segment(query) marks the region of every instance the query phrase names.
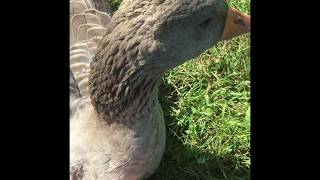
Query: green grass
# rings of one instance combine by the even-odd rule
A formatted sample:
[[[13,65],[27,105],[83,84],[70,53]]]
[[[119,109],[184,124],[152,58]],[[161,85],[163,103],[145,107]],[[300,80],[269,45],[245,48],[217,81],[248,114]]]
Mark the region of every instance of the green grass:
[[[165,154],[159,168],[151,179],[194,180],[198,179],[205,180],[225,179],[230,180],[250,179],[250,68],[250,39],[248,34],[234,39],[231,41],[220,43],[214,48],[209,49],[196,59],[189,61],[167,73],[163,79],[160,91],[160,101],[165,114],[167,133],[167,141]],[[229,0],[231,6],[248,13],[250,9],[249,0]],[[111,6],[116,9],[121,0],[112,0]]]

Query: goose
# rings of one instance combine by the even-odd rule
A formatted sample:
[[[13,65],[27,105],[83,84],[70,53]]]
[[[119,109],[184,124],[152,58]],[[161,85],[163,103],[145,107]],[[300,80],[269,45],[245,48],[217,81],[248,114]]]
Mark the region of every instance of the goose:
[[[164,116],[158,100],[158,88],[164,73],[188,60],[196,57],[220,41],[227,40],[250,31],[250,16],[231,8],[225,0],[124,0],[117,11],[111,16],[108,10],[101,0],[70,0],[70,167],[70,179],[77,180],[87,180],[91,179],[104,180],[135,180],[146,179],[152,175],[160,163],[165,149],[166,135]]]

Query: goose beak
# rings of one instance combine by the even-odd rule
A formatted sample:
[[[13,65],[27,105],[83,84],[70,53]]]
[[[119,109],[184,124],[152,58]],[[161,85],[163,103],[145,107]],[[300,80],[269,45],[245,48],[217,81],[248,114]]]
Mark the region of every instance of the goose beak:
[[[250,18],[251,16],[244,13],[242,13],[237,10],[233,8],[229,7],[228,14],[226,20],[224,29],[221,41],[226,40],[232,39],[234,37],[250,32]]]

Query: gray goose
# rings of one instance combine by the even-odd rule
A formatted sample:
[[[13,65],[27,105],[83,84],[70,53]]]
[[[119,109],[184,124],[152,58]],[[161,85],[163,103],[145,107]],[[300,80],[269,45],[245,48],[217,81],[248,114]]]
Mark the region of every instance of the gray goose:
[[[227,40],[250,31],[250,17],[229,7],[225,0],[124,0],[111,18],[110,11],[100,0],[70,0],[70,179],[79,180],[99,179],[108,180],[132,180],[145,179],[151,176],[160,163],[165,147],[166,133],[163,113],[158,101],[158,88],[161,78],[165,72],[181,64],[187,60],[194,58],[221,40]]]

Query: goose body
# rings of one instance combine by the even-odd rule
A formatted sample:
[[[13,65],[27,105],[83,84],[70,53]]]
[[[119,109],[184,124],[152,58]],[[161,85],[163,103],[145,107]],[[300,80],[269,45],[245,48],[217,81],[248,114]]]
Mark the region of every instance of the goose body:
[[[70,179],[83,180],[95,179],[100,180],[135,180],[148,178],[153,173],[160,163],[165,147],[166,134],[164,116],[158,100],[158,88],[162,75],[168,70],[196,56],[222,39],[228,12],[228,7],[225,0],[124,0],[116,13],[111,17],[102,1],[96,0],[70,0]],[[207,31],[211,28],[212,32]]]
[[[93,107],[88,105],[90,102],[87,98],[80,101],[82,107],[76,112],[70,122],[70,134],[71,144],[70,151],[71,179],[138,179],[151,175],[159,164],[164,150],[165,138],[165,128],[163,116],[161,109],[158,102],[150,114],[149,121],[141,121],[130,127],[119,124],[106,125],[103,121],[99,121],[99,119],[94,112]]]

